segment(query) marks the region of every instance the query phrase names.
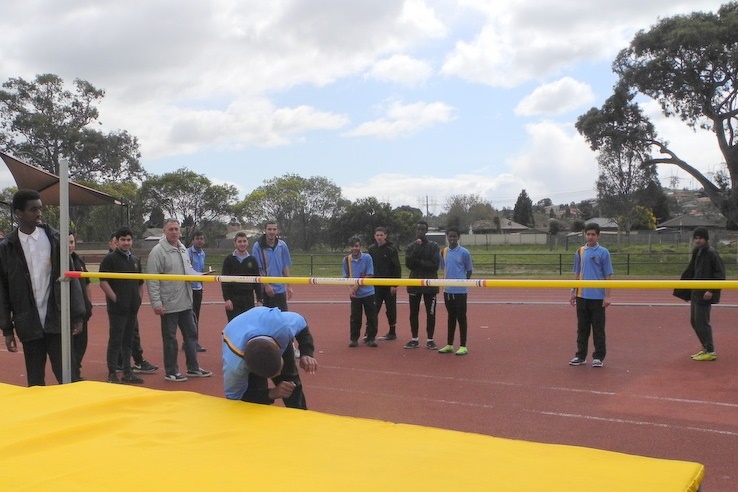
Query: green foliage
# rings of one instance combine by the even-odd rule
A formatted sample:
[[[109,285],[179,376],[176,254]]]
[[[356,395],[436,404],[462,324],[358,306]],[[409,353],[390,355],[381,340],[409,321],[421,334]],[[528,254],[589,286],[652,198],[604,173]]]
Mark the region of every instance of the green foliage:
[[[512,220],[520,224],[530,227],[534,227],[533,206],[531,198],[528,195],[525,189],[521,191],[521,192],[516,201],[513,211],[513,216]]]
[[[446,205],[445,220],[443,223],[444,229],[450,227],[456,227],[463,232],[468,231],[470,227],[477,221],[482,220],[490,220],[494,217],[495,213],[490,202],[478,195],[470,194],[472,195],[453,195],[447,201]]]
[[[182,225],[182,235],[184,242],[188,242],[190,234],[198,229],[208,231],[210,235],[216,237],[222,233],[218,225],[230,217],[237,198],[237,189],[231,185],[215,185],[204,175],[198,174],[185,168],[173,172],[151,177],[144,182],[140,191],[140,200],[146,210],[151,211],[158,208],[168,217],[178,218]]]
[[[639,205],[640,206],[635,206],[630,215],[630,230],[656,230],[656,218],[650,209]]]
[[[117,131],[106,134],[89,127],[99,116],[95,103],[104,98],[104,91],[96,88],[86,81],[78,79],[74,81],[75,92],[65,89],[63,80],[55,74],[41,74],[30,82],[20,78],[11,78],[3,84],[0,93],[0,148],[51,173],[59,175],[59,161],[65,157],[69,162],[69,175],[71,180],[85,180],[99,183],[141,179],[145,173],[139,162],[140,154],[137,139],[124,131]]]
[[[594,149],[617,148],[625,144],[636,146],[646,145],[659,152],[661,156],[645,160],[645,164],[668,164],[677,166],[694,177],[700,184],[711,201],[728,220],[728,227],[738,227],[738,137],[734,129],[738,126],[738,15],[738,3],[732,2],[722,6],[716,13],[695,12],[689,15],[664,18],[649,30],[638,32],[628,47],[620,52],[613,63],[613,70],[619,77],[614,93],[600,109],[593,108],[578,119],[576,127]],[[637,94],[645,95],[657,102],[665,116],[678,118],[689,127],[705,129],[713,133],[726,165],[727,174],[718,175],[712,180],[689,163],[680,158],[674,147],[659,138],[653,125],[634,100]]]
[[[323,241],[325,232],[330,221],[345,203],[342,198],[340,188],[327,178],[318,176],[309,178],[304,178],[295,174],[286,175],[268,180],[261,186],[252,191],[234,210],[236,216],[249,222],[263,224],[269,219],[277,220],[283,235],[291,240],[291,246],[306,250]]]

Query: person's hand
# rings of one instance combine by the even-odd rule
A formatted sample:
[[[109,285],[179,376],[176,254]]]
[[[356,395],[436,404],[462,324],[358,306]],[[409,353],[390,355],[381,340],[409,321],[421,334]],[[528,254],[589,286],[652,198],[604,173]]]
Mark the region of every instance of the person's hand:
[[[390,287],[390,291],[392,295],[396,295],[397,291],[397,287],[393,286],[394,287]]]
[[[17,343],[15,338],[14,335],[7,335],[9,336],[5,336],[5,342],[8,352],[16,352],[18,351],[17,347]]]
[[[574,292],[572,292],[570,297],[569,302],[571,306],[576,306],[576,293]]]
[[[317,360],[310,356],[301,356],[299,360],[300,367],[304,370],[310,374],[314,374],[317,370],[318,366]]]
[[[603,308],[606,308],[611,305],[610,297],[608,296],[606,296],[603,300],[603,304],[602,302]]]
[[[292,299],[293,294],[293,290],[289,285],[287,288],[287,299],[290,300]]]
[[[264,287],[264,294],[269,297],[274,297],[274,291],[272,286],[270,285],[272,284],[265,284]]]
[[[233,309],[233,304],[231,300],[229,299],[230,300],[226,300],[224,304],[225,310],[230,311],[234,310]]]
[[[154,310],[155,314],[162,316],[166,311],[162,304],[161,306],[155,307]]]
[[[81,333],[82,333],[83,326],[82,322],[77,322],[73,324],[72,329],[72,335],[77,335]]]
[[[273,400],[286,398],[291,395],[296,386],[295,382],[287,381],[283,381],[273,388],[269,390],[269,398]]]
[[[705,291],[703,298],[704,300],[709,301],[713,298],[713,293],[710,291]]]

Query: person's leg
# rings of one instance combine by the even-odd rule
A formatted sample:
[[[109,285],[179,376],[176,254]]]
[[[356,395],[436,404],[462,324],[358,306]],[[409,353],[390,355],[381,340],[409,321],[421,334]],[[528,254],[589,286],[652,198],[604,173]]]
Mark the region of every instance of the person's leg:
[[[192,310],[186,310],[177,313],[177,321],[183,336],[187,371],[199,371],[199,364],[197,358],[197,332],[195,316]]]
[[[367,341],[375,341],[378,329],[378,316],[374,296],[369,296],[362,298],[362,302],[367,321]]]
[[[199,332],[200,310],[202,302],[203,296],[203,289],[193,290],[193,312],[195,320],[196,338],[196,348],[198,352],[205,352],[206,350],[200,343]]]
[[[121,351],[123,363],[123,372],[126,376],[131,374],[131,354],[134,329],[136,322],[136,314],[133,313],[126,316],[121,342]]]
[[[361,311],[362,309],[361,300],[357,298],[350,298],[350,338],[351,342],[357,342],[360,337],[361,331]]]
[[[28,385],[29,387],[34,386],[45,386],[46,358],[47,359],[45,342],[43,338],[35,340],[22,342]]]
[[[691,324],[705,352],[714,352],[714,346],[712,336],[712,330],[710,322],[711,306],[710,304],[700,304],[696,302],[691,302]]]
[[[173,375],[179,373],[177,358],[177,351],[178,345],[176,337],[177,324],[178,320],[178,313],[166,313],[161,316],[161,327],[163,351],[165,375]]]
[[[436,293],[424,293],[423,295],[425,306],[426,313],[427,317],[426,323],[427,339],[432,340],[434,336],[435,327],[436,305]]]
[[[592,327],[592,335],[594,348],[593,359],[605,360],[606,354],[606,310],[602,305],[602,300],[590,300],[590,308]]]
[[[447,322],[447,345],[453,346],[455,335],[455,330],[456,326],[457,316],[455,301],[453,294],[444,293],[444,303],[447,310],[448,315]],[[461,345],[463,346],[463,342]]]
[[[467,304],[468,294],[455,294],[456,300],[455,306],[457,319],[459,324],[460,342],[460,346],[466,347],[467,343],[468,326],[467,315]]]
[[[108,313],[109,323],[109,336],[106,357],[108,371],[109,375],[114,375],[120,362],[122,367],[127,362],[130,366],[130,361],[125,361],[122,356],[122,341],[125,330],[126,316],[113,313]]]
[[[413,339],[417,339],[419,331],[419,314],[421,298],[421,294],[417,293],[409,293],[409,312],[410,310],[409,318],[411,333]]]
[[[591,322],[590,315],[587,304],[587,300],[577,296],[576,301],[577,327],[577,348],[576,357],[580,359],[586,359],[588,351],[588,344],[591,327]]]
[[[140,337],[139,325],[136,314],[134,321],[133,333],[132,337],[131,348],[131,353],[133,360],[135,364],[140,366],[144,360]]]
[[[273,383],[276,385],[283,381],[290,381],[295,383],[295,388],[291,395],[283,400],[286,407],[307,410],[306,400],[303,391],[297,365],[295,361],[295,356],[292,344],[287,345],[287,349],[283,355],[283,367],[280,375],[273,379]]]
[[[73,351],[75,362],[72,368],[72,381],[81,381],[81,373],[82,361],[87,349],[88,341],[88,322],[84,321],[82,325],[82,329],[80,333],[72,337]]]
[[[396,292],[393,294],[390,287],[389,293],[385,299],[386,313],[389,325],[389,333],[396,334],[397,314],[397,299]]]
[[[62,385],[63,381],[62,347],[61,334],[52,334],[44,333],[44,340],[45,346],[52,370],[58,383]],[[75,363],[73,351],[71,354],[71,367],[74,368]]]

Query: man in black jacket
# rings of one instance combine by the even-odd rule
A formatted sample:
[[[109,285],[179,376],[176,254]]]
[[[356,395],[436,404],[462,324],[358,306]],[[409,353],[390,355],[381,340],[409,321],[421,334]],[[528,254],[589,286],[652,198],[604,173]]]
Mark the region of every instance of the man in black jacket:
[[[258,302],[262,302],[262,292],[259,284],[234,282],[222,282],[221,284],[227,318],[229,322],[234,318],[255,306],[255,297]],[[247,248],[249,244],[247,234],[240,230],[234,237],[235,250],[230,254],[225,256],[221,271],[222,275],[237,276],[259,276],[260,272],[255,257],[249,254]]]
[[[130,362],[134,330],[137,325],[137,314],[142,303],[143,291],[143,280],[119,279],[100,279],[100,286],[106,296],[107,312],[109,320],[109,336],[107,351],[108,383],[124,383],[141,384],[144,380],[133,374]],[[130,273],[141,273],[141,266],[137,257],[132,254],[131,250],[133,243],[133,232],[126,225],[116,230],[117,248],[106,255],[99,267],[99,272]],[[123,376],[120,380],[116,373],[118,362],[122,361]]]
[[[29,386],[44,386],[47,356],[58,383],[62,383],[62,349],[60,292],[58,280],[60,276],[60,238],[58,232],[46,224],[42,224],[42,201],[39,193],[33,190],[21,189],[13,195],[12,205],[18,227],[10,233],[0,245],[0,323],[8,352],[17,352],[16,333],[22,344]],[[70,309],[72,324],[72,335],[80,332],[85,312],[85,308],[78,279],[70,279]],[[67,252],[67,245],[63,243],[64,251]],[[77,363],[72,359],[72,367]]]
[[[713,343],[712,328],[710,322],[711,305],[719,303],[721,290],[715,289],[706,290],[702,289],[692,289],[690,299],[691,303],[690,322],[702,346],[702,350],[691,356],[694,361],[713,361],[717,359]],[[721,258],[717,251],[709,245],[709,231],[704,227],[697,227],[693,233],[693,242],[695,247],[693,251],[691,261],[681,278],[689,278],[695,280],[725,280],[725,268]]]
[[[436,242],[427,240],[428,224],[424,221],[419,221],[416,227],[417,239],[406,248],[406,266],[410,270],[409,279],[437,279],[440,262],[440,247]],[[432,286],[409,286],[407,289],[409,296],[410,320],[412,339],[404,345],[405,349],[419,348],[419,315],[421,296],[425,306],[427,322],[426,327],[427,337],[426,348],[436,351],[437,347],[434,341],[436,298],[439,288]]]
[[[385,228],[380,226],[375,229],[374,236],[375,242],[369,246],[368,253],[372,258],[374,266],[374,278],[401,278],[401,267],[397,248],[387,238],[387,232]],[[385,304],[386,314],[389,325],[389,330],[387,334],[377,339],[381,340],[394,340],[397,338],[396,331],[397,311],[396,306],[396,298],[397,286],[375,286],[375,304],[378,315],[383,303]]]

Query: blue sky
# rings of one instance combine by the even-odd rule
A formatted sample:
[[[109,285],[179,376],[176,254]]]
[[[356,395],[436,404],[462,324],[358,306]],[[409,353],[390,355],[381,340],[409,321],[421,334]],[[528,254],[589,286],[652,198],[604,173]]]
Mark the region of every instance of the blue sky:
[[[536,201],[547,197],[560,204],[595,197],[596,158],[572,126],[579,115],[608,98],[615,79],[609,68],[614,57],[639,29],[647,29],[661,17],[701,10],[715,11],[723,2],[703,0],[668,0],[604,2],[525,0],[385,0],[237,1],[103,1],[40,0],[4,5],[0,25],[0,80],[55,72],[68,82],[81,77],[107,93],[99,107],[102,130],[125,129],[140,139],[143,167],[157,175],[184,167],[207,176],[214,182],[234,184],[243,197],[264,181],[288,173],[329,178],[341,187],[347,199],[374,196],[395,206],[431,203],[431,212],[440,213],[452,194],[478,194],[498,208],[513,205],[522,188]],[[677,121],[663,120],[652,102],[643,100],[661,135],[671,141],[681,157],[705,172],[716,168],[722,160],[709,133],[693,134]],[[664,185],[676,174],[687,187],[691,181],[671,166],[659,170]],[[8,172],[0,169],[0,186],[12,185]]]

